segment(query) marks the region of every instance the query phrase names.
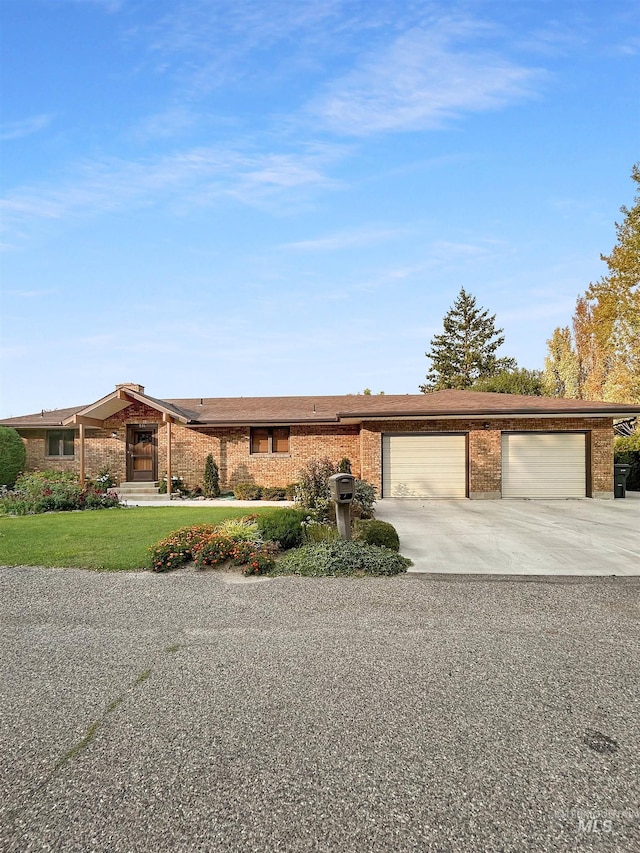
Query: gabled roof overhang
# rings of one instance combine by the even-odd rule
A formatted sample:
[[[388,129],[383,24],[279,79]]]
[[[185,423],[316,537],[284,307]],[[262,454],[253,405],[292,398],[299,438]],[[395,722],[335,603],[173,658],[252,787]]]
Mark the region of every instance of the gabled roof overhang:
[[[118,388],[108,395],[68,417],[63,422],[64,426],[83,425],[88,427],[101,428],[107,419],[137,402],[145,405],[161,413],[164,421],[188,423],[188,418],[172,406],[134,390]]]

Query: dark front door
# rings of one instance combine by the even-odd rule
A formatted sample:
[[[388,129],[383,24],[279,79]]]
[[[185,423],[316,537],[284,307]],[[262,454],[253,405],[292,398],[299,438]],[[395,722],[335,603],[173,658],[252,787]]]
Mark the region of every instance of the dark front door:
[[[135,482],[148,482],[157,480],[157,454],[156,427],[144,427],[128,426],[127,458],[127,480]]]

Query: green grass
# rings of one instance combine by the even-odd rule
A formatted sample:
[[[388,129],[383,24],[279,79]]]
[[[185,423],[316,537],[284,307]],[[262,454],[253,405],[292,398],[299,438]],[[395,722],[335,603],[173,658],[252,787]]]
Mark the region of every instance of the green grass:
[[[117,509],[77,512],[65,512],[19,517],[0,517],[0,565],[19,565],[57,567],[73,567],[112,571],[149,569],[152,563],[147,549],[177,529],[188,525],[206,523],[217,524],[225,518],[272,511],[268,508],[196,507],[134,507]]]

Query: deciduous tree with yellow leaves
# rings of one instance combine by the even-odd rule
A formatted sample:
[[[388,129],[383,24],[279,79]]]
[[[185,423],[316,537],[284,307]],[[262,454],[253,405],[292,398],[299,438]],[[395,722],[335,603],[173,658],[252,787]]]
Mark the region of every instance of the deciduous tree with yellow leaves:
[[[545,375],[546,391],[557,396],[587,399],[598,399],[615,402],[640,402],[640,163],[633,167],[631,177],[637,186],[634,204],[631,208],[622,207],[623,221],[616,224],[617,243],[609,255],[601,255],[601,259],[607,264],[608,272],[599,281],[590,284],[584,295],[578,299],[571,328],[556,329],[548,342],[548,354],[545,360]]]

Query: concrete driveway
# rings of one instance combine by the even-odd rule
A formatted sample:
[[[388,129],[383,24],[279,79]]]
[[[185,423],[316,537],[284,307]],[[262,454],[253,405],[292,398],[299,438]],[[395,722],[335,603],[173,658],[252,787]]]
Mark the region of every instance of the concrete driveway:
[[[401,553],[414,561],[413,572],[502,574],[513,575],[573,575],[592,576],[615,575],[640,575],[640,492],[627,492],[627,498],[617,500],[499,501],[383,499],[376,503],[376,517],[394,524],[400,537]]]

